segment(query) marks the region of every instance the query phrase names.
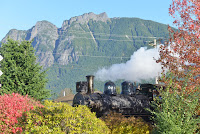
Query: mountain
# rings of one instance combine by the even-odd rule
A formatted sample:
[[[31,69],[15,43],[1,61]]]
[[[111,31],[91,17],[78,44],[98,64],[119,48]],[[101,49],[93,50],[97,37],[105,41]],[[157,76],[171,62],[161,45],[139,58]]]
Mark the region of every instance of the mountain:
[[[37,61],[47,70],[49,81],[46,88],[53,90],[53,92],[57,93],[65,88],[71,88],[75,92],[75,81],[85,81],[85,76],[89,74],[93,74],[100,68],[105,66],[109,66],[116,63],[122,63],[126,62],[133,53],[141,47],[145,46],[151,48],[148,44],[148,42],[153,41],[154,37],[158,39],[165,39],[169,37],[167,27],[169,26],[148,20],[144,20],[137,18],[109,18],[106,13],[97,14],[91,13],[86,13],[82,15],[70,18],[69,20],[65,20],[60,28],[58,28],[53,24],[47,21],[40,21],[34,26],[28,30],[19,30],[13,29],[9,31],[9,32],[1,42],[5,44],[7,37],[20,41],[25,40],[33,41],[32,44],[36,51],[35,53],[37,56]],[[103,83],[95,80],[95,88],[103,91]]]

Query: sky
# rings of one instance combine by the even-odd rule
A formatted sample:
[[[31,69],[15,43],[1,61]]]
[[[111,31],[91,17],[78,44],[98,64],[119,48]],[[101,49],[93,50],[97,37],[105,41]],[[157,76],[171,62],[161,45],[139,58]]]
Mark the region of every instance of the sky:
[[[172,0],[0,0],[0,42],[11,29],[23,30],[27,30],[31,28],[35,25],[37,21],[47,20],[55,25],[60,28],[64,20],[68,20],[72,17],[82,15],[82,14],[92,12],[96,14],[99,14],[103,12],[106,12],[109,18],[120,17],[128,17],[135,18],[133,17],[154,21],[172,26],[173,26],[173,18],[169,15],[168,10],[170,6]]]

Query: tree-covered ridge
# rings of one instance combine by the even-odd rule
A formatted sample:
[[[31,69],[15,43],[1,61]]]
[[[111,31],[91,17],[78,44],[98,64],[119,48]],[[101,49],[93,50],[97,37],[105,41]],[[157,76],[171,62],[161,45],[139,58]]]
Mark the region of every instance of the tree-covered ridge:
[[[49,22],[45,21],[38,22],[35,26],[28,30],[22,32],[24,36],[19,32],[9,32],[6,36],[1,42],[5,42],[7,37],[13,38],[17,40],[33,40],[32,45],[36,51],[35,53],[37,56],[37,60],[43,67],[48,68],[48,77],[49,81],[46,87],[50,89],[57,92],[65,88],[71,88],[75,91],[75,81],[83,81],[85,76],[89,74],[93,74],[100,68],[105,66],[109,66],[116,63],[122,63],[126,62],[133,53],[141,47],[146,46],[150,48],[148,45],[149,41],[153,41],[153,37],[159,38],[163,39],[168,38],[168,34],[167,25],[162,24],[155,22],[147,20],[143,20],[138,18],[109,18],[104,14],[97,15],[88,13],[84,19],[85,14],[81,16],[74,17],[69,20],[65,20],[61,28],[58,28],[54,25]],[[95,87],[101,91],[103,88],[103,83],[95,81]]]

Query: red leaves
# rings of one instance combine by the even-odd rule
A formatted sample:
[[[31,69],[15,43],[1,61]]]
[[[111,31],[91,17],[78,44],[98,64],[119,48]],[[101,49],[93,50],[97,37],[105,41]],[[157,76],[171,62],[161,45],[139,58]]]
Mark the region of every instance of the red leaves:
[[[175,32],[169,26],[170,37],[169,41],[170,49],[169,51],[169,47],[165,47],[160,50],[160,59],[158,59],[158,60],[161,64],[175,75],[176,79],[174,79],[174,82],[181,86],[188,75],[189,74],[190,76],[187,89],[192,91],[196,89],[193,88],[200,86],[200,70],[200,39],[200,1],[198,0],[172,0],[172,4],[170,5],[169,12],[171,16],[175,19],[174,22],[178,27],[179,31]],[[169,81],[165,81],[166,84]]]
[[[39,102],[35,101],[27,96],[23,96],[19,94],[15,93],[11,94],[13,95],[6,94],[2,96],[0,96],[0,133],[13,133],[22,132],[22,128],[18,127],[17,128],[18,119],[16,119],[21,117],[23,112],[28,111],[34,109],[34,105],[35,106],[43,107]]]
[[[182,3],[183,6],[187,5],[187,0],[183,0]]]
[[[193,30],[194,28],[194,24],[190,24],[190,29]]]

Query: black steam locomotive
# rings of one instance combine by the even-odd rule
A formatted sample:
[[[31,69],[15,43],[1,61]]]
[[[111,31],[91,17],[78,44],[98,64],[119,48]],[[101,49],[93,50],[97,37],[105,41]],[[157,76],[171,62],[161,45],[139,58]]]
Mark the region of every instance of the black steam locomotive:
[[[154,94],[154,90],[155,92],[157,87],[155,84],[142,84],[138,87],[132,83],[126,81],[121,84],[122,85],[122,89],[121,94],[117,94],[116,89],[116,87],[114,83],[110,81],[104,84],[104,93],[98,92],[94,92],[93,87],[93,82],[94,76],[90,75],[86,76],[88,81],[84,81],[76,82],[76,90],[77,94],[74,97],[73,102],[73,106],[82,105],[86,105],[91,108],[91,112],[96,112],[97,117],[102,117],[100,116],[106,115],[110,112],[116,112],[121,113],[126,116],[137,116],[146,117],[150,116],[150,114],[146,109],[146,108],[150,108],[150,103],[153,99]]]

